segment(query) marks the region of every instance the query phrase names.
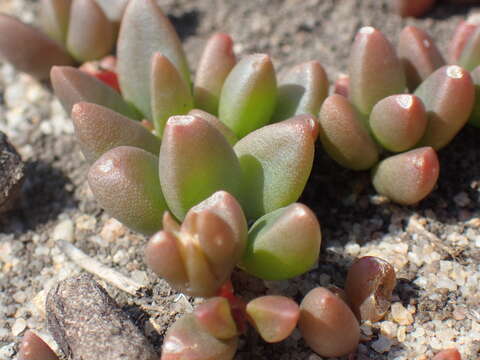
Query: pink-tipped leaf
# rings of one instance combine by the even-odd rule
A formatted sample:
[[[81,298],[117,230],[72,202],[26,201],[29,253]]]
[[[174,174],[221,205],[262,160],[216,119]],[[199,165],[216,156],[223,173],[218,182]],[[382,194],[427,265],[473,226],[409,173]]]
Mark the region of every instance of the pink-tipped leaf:
[[[60,44],[65,45],[69,23],[70,11],[72,0],[41,0],[40,5],[40,25],[43,31],[50,37],[55,40]]]
[[[474,104],[473,109],[470,116],[469,121],[470,124],[478,128],[480,128],[480,66],[472,70],[471,74],[475,89],[475,100]]]
[[[161,229],[162,214],[167,210],[166,203],[162,194],[158,177],[158,158],[150,153],[136,147],[122,146],[113,149],[102,155],[91,167],[88,174],[88,183],[98,202],[109,214],[133,230],[149,235]]]
[[[152,114],[157,136],[162,137],[163,131],[166,123],[169,117],[175,115],[184,115],[193,108],[193,100],[189,86],[177,69],[168,58],[159,53],[155,53],[152,58],[151,87]]]
[[[148,119],[153,120],[151,105],[151,68],[152,56],[157,52],[168,58],[181,74],[185,82],[189,85],[190,79],[188,64],[180,40],[171,23],[158,6],[155,0],[130,0],[123,16],[117,47],[118,63],[118,74],[122,92],[126,100],[134,104],[144,115]]]
[[[186,314],[175,322],[168,330],[165,336],[162,351],[161,360],[232,360],[235,354],[237,347],[238,338],[236,337],[226,340],[222,340],[218,339],[202,328],[193,314]]]
[[[110,53],[114,45],[114,30],[113,26],[95,0],[72,0],[70,20],[67,38],[67,48],[76,60],[80,62],[84,62],[101,58]]]
[[[461,21],[457,27],[455,31],[452,39],[450,43],[448,52],[451,63],[458,63],[463,50],[468,40],[478,27],[478,19],[468,19],[465,21]]]
[[[196,116],[202,118],[208,122],[218,130],[222,133],[232,147],[238,140],[234,133],[222,122],[215,116],[202,110],[198,109],[193,109],[187,114],[189,115]]]
[[[338,357],[346,355],[355,351],[358,345],[360,338],[360,328],[355,316],[345,302],[340,298],[325,288],[319,287],[310,291],[303,299],[300,306],[299,330],[306,343],[317,353],[323,357]]]
[[[83,154],[89,162],[94,162],[103,154],[109,150],[119,146],[131,146],[140,148],[158,156],[160,148],[160,140],[152,134],[139,123],[105,107],[90,103],[81,102],[74,105],[72,112],[72,118],[75,130],[75,134],[80,145]]]
[[[332,158],[341,165],[354,170],[363,170],[371,168],[378,160],[378,150],[376,145],[362,122],[358,113],[351,103],[343,95],[333,94],[324,101],[319,115],[320,133],[320,137],[323,147]]]
[[[337,78],[334,84],[334,88],[333,93],[336,94],[341,95],[347,98],[349,97],[349,89],[350,79],[348,75],[344,74],[340,74]]]
[[[273,65],[269,56],[264,54],[252,54],[240,60],[231,71],[226,79],[221,92],[219,108],[219,118],[223,122],[233,131],[238,138],[242,138],[251,132],[269,123],[273,114],[275,107],[277,93],[277,89],[275,71]]]
[[[420,140],[424,134],[427,125],[428,119],[423,103],[416,95],[403,94],[401,95],[393,95],[379,101],[374,107],[370,115],[369,122],[372,133],[380,144],[386,149],[393,152],[398,152],[405,151],[415,146]]]
[[[57,355],[53,351],[43,340],[30,330],[27,330],[24,335],[21,342],[17,360],[58,360]]]
[[[419,17],[423,15],[428,11],[429,11],[434,4],[436,0],[393,0],[393,5],[395,12],[399,15],[403,17]]]
[[[134,119],[138,119],[139,115],[132,107],[125,102],[120,94],[104,83],[96,78],[84,72],[72,67],[58,66],[52,68],[50,77],[55,94],[59,99],[68,115],[71,113],[74,104],[81,102],[88,102],[104,106],[125,116]]]
[[[165,198],[173,214],[179,219],[183,219],[189,209],[207,198],[217,191],[224,190],[237,197],[240,195],[241,175],[241,170],[239,162],[231,146],[222,134],[205,120],[194,116],[186,115],[184,116],[173,116],[168,120],[164,131],[160,153],[160,180]]]
[[[237,326],[233,318],[228,300],[223,297],[214,297],[209,299],[200,305],[193,311],[197,321],[203,329],[218,339],[226,340],[232,338],[238,334]]]
[[[446,349],[442,350],[435,355],[432,359],[433,360],[462,360],[460,352],[455,348],[449,348],[451,349]]]
[[[467,70],[471,71],[475,68],[480,65],[480,27],[477,26],[470,36],[468,38],[462,51],[458,61],[458,64]]]
[[[431,37],[424,31],[414,26],[408,26],[404,28],[400,34],[397,50],[405,72],[408,88],[413,91],[416,87],[432,73],[440,67],[445,65],[445,60]]]
[[[363,115],[367,115],[378,101],[387,96],[404,92],[406,87],[405,76],[400,62],[392,45],[380,31],[372,27],[363,27],[358,32],[356,36],[351,50],[349,70],[350,80],[349,96],[353,104],[359,111]]]
[[[247,314],[250,321],[265,341],[271,343],[279,342],[285,339],[292,333],[296,326],[300,313],[299,307],[296,302],[287,297],[281,296],[270,295],[256,298],[248,303],[246,309]]]
[[[45,35],[40,31],[24,23],[13,17],[4,14],[0,14],[0,57],[13,65],[19,70],[27,73],[41,79],[47,79],[51,68],[56,65],[74,65],[74,59],[56,42]]]
[[[318,132],[318,123],[316,118],[310,115],[300,115],[291,119],[263,127],[251,133],[236,143],[234,147],[243,171],[243,193],[242,204],[248,219],[255,219],[267,213],[295,202],[300,196],[305,186],[313,164],[315,142]]]
[[[318,258],[321,242],[321,232],[319,223],[315,215],[309,208],[302,204],[296,203],[274,211],[265,215],[256,221],[249,231],[247,248],[241,262],[240,266],[249,273],[266,280],[283,280],[297,276],[311,269]]]
[[[387,197],[393,201],[400,204],[411,205],[420,201],[428,195],[433,189],[437,181],[439,173],[439,163],[437,155],[434,149],[430,147],[423,147],[417,149],[389,157],[379,163],[372,173],[372,183],[378,193]]]
[[[277,105],[273,118],[275,122],[287,119],[296,115],[305,114],[317,115],[323,102],[328,94],[328,87],[329,85],[327,76],[321,64],[317,61],[310,61],[295,66],[286,73],[279,81]]]
[[[226,78],[236,63],[236,58],[233,49],[233,42],[231,38],[228,34],[218,33],[210,37],[203,51],[198,67],[195,78],[194,91],[195,106],[214,115],[218,115],[219,100],[222,88]]]
[[[445,66],[437,70],[424,81],[414,93],[421,99],[425,106],[428,116],[428,124],[425,134],[420,143],[423,146],[430,146],[437,150],[447,145],[467,122],[472,110],[475,99],[475,90],[472,78],[469,72],[458,66],[455,65]]]

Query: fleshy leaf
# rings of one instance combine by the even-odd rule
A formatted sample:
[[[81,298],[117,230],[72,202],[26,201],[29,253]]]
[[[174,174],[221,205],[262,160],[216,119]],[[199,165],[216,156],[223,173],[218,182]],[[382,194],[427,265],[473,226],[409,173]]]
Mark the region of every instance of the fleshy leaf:
[[[226,79],[221,92],[219,108],[219,118],[223,122],[235,133],[238,138],[242,138],[251,132],[269,123],[275,108],[277,92],[275,71],[273,65],[269,56],[264,54],[254,54],[246,57],[239,61],[231,71]]]
[[[105,153],[93,164],[88,173],[88,183],[98,202],[109,214],[132,229],[148,235],[152,234],[161,229],[162,214],[168,209],[161,191],[158,175],[158,158],[150,153],[138,148],[126,146],[120,146]]]
[[[419,17],[426,13],[432,7],[436,0],[394,0],[393,4],[395,12],[399,15],[403,17]]]
[[[222,33],[218,33],[211,36],[206,45],[199,63],[195,78],[194,91],[195,106],[214,115],[218,115],[219,100],[222,88],[226,78],[236,63],[236,58],[233,49],[233,41],[229,35]]]
[[[242,256],[246,246],[247,230],[246,220],[239,204],[230,194],[220,191],[191,209],[187,214],[183,223],[180,227],[167,212],[163,218],[164,231],[157,233],[149,242],[145,252],[148,265],[160,276],[167,280],[172,286],[189,295],[207,297],[214,296],[228,279],[234,267]]]
[[[197,109],[193,109],[187,114],[190,115],[200,117],[208,122],[218,130],[222,133],[229,143],[232,147],[238,140],[234,133],[223,123],[215,116],[202,110]]]
[[[217,191],[224,190],[238,198],[240,194],[241,178],[241,168],[233,150],[223,135],[213,126],[201,118],[187,115],[188,116],[173,116],[168,120],[164,131],[160,154],[160,180],[165,198],[173,214],[179,219],[183,219],[187,211],[193,206],[201,202]]]
[[[127,5],[128,0],[95,0],[101,8],[110,21],[119,23],[121,19]]]
[[[358,345],[360,337],[360,328],[355,316],[345,302],[325,288],[319,287],[312,290],[304,297],[300,306],[300,310],[299,329],[306,343],[317,353],[323,357],[339,357],[354,352]]]
[[[392,292],[396,285],[396,276],[395,271],[392,265],[386,261],[380,258],[372,256],[365,256],[354,261],[348,272],[345,287],[346,294],[351,308],[359,320],[364,321],[368,320],[372,322],[376,322],[382,319],[390,308],[391,298]]]
[[[328,79],[324,69],[318,61],[310,61],[295,66],[284,75],[279,82],[277,104],[273,118],[275,122],[287,119],[296,115],[306,114],[317,115],[323,102],[328,94]]]
[[[184,115],[193,108],[193,101],[189,86],[185,81],[175,66],[170,62],[168,58],[159,53],[155,53],[152,58],[151,93],[152,107],[151,105],[153,120],[157,136],[162,137],[163,131],[166,123],[169,117],[175,115]]]
[[[160,140],[143,127],[140,123],[127,118],[120,114],[105,107],[95,104],[82,102],[75,104],[72,110],[72,119],[74,124],[76,136],[82,151],[88,161],[92,162],[98,159],[101,155],[109,150],[119,146],[131,146],[140,148],[158,156],[160,148]]]
[[[478,25],[468,38],[458,60],[458,64],[467,70],[471,71],[475,68],[480,65],[480,28]]]
[[[379,101],[374,107],[370,115],[369,123],[372,133],[380,144],[386,149],[393,152],[399,152],[407,150],[413,147],[419,142],[423,135],[427,126],[428,118],[422,101],[416,95],[403,94],[401,95],[393,95]]]
[[[343,96],[347,98],[349,97],[349,93],[350,79],[348,75],[344,74],[340,74],[336,80],[334,86],[334,94],[342,95]]]
[[[401,64],[391,44],[380,31],[372,27],[363,27],[358,32],[356,36],[351,50],[349,70],[350,80],[350,86],[349,95],[352,102],[362,115],[367,115],[378,101],[387,96],[404,92],[406,87],[405,78]]]
[[[480,128],[480,67],[478,67],[472,71],[471,74],[475,89],[475,100],[472,112],[469,119],[469,123],[474,126]]]
[[[233,318],[228,300],[222,297],[213,297],[201,304],[194,310],[194,314],[198,322],[202,328],[218,339],[224,339],[222,340],[230,339],[237,335],[237,327]]]
[[[423,146],[431,146],[435,149],[438,150],[448,144],[467,122],[473,107],[475,99],[475,90],[471,76],[467,71],[456,65],[451,65],[440,68],[427,78],[414,93],[423,101],[428,115],[428,124],[425,134],[420,143]]]
[[[378,150],[376,145],[363,124],[359,114],[349,101],[342,95],[335,94],[328,97],[324,102],[321,109],[319,117],[320,131],[320,139],[324,148],[331,157],[341,165],[354,170],[364,170],[373,166],[378,160]]]
[[[125,116],[135,119],[139,118],[138,113],[125,102],[119,93],[114,90],[109,86],[92,76],[72,67],[66,67],[54,66],[51,71],[51,81],[55,94],[61,102],[67,114],[71,113],[74,104],[81,102],[88,102],[104,106]]]
[[[309,270],[318,259],[321,242],[321,231],[317,218],[309,208],[302,204],[296,203],[274,211],[265,215],[256,221],[249,231],[247,249],[241,262],[241,267],[248,272],[263,279],[272,280],[282,280],[297,276]]]
[[[466,21],[461,21],[457,27],[455,31],[449,47],[449,58],[452,63],[457,63],[468,40],[478,27],[478,24],[477,20],[471,20],[467,19]]]
[[[41,0],[40,5],[40,22],[42,30],[50,37],[55,40],[60,44],[65,45],[67,33],[69,23],[70,11],[72,0]]]
[[[451,349],[446,349],[442,350],[434,356],[432,360],[461,360],[461,355],[457,349],[455,348],[449,348]]]
[[[19,70],[30,74],[40,79],[47,79],[51,68],[56,65],[72,65],[74,60],[61,46],[38,30],[8,15],[0,14],[0,57],[11,63]]]
[[[156,51],[167,57],[182,75],[186,83],[191,83],[187,61],[179,38],[172,25],[154,0],[132,0],[128,4],[123,17],[117,46],[118,62],[118,74],[122,92],[126,100],[134,104],[148,119],[152,120],[151,99],[151,86],[150,82],[152,57]]]
[[[425,31],[413,26],[406,26],[400,34],[397,51],[405,72],[408,88],[412,91],[424,80],[437,69],[445,65],[445,61],[433,40]]]
[[[257,298],[251,301],[247,304],[246,311],[250,320],[261,336],[267,342],[272,343],[279,342],[285,339],[292,333],[296,326],[300,313],[299,307],[296,302],[286,297],[270,295]]]
[[[18,360],[58,360],[57,356],[47,344],[39,337],[34,333],[28,329],[24,335],[20,347],[18,355]]]
[[[396,203],[408,205],[414,204],[420,201],[428,195],[433,189],[437,181],[439,173],[439,164],[437,155],[434,149],[430,147],[423,147],[393,156],[387,158],[380,162],[373,171],[372,176],[373,185],[378,193],[387,197]]]
[[[238,338],[236,337],[226,340],[219,340],[201,327],[193,314],[186,314],[175,322],[166,333],[162,349],[161,360],[182,360],[186,359],[193,360],[232,360],[235,354],[237,348]]]
[[[113,48],[115,39],[113,26],[104,13],[94,0],[72,0],[70,21],[67,38],[67,47],[69,51],[77,61],[82,62],[98,59],[108,54]]]
[[[294,202],[299,198],[305,186],[313,164],[315,142],[318,132],[318,123],[315,117],[308,115],[300,115],[291,119],[263,127],[251,133],[235,144],[234,149],[239,159],[243,172],[243,194],[242,205],[248,219],[256,219],[264,214],[285,206]]]

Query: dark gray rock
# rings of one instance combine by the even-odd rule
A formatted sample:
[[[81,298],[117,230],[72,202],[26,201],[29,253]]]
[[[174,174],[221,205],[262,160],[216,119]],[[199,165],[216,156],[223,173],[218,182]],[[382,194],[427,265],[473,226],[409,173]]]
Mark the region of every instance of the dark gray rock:
[[[25,173],[24,172],[24,164],[16,150],[9,142],[6,136],[3,132],[0,132],[0,213],[12,210],[15,206],[21,192],[21,186],[23,182]]]
[[[48,294],[46,303],[47,315],[47,325],[50,332],[57,343],[68,359],[75,360],[158,360],[159,356],[154,351],[151,345],[127,315],[97,282],[89,275],[83,274],[62,281],[52,288]]]

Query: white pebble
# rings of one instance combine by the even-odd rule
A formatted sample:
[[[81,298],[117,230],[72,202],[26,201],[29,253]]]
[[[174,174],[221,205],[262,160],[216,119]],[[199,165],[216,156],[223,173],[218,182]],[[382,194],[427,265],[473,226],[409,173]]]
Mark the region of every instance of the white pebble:
[[[395,322],[401,325],[409,325],[413,323],[413,317],[411,313],[399,302],[392,304],[391,309],[391,313],[393,318]]]
[[[52,236],[53,240],[64,240],[69,242],[73,242],[74,238],[74,225],[73,221],[69,219],[66,219],[57,224],[53,231],[53,235]]]
[[[386,337],[381,335],[380,335],[378,339],[374,342],[371,345],[374,350],[379,353],[384,353],[390,350],[390,349],[392,345],[392,341]]]
[[[27,324],[25,320],[22,318],[20,318],[16,320],[11,329],[12,334],[13,336],[17,336],[21,334],[26,328]]]

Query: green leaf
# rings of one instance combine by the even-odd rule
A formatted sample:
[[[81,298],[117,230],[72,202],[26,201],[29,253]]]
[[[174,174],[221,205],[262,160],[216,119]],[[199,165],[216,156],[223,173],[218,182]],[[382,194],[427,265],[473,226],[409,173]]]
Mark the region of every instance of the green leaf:
[[[219,111],[219,118],[223,122],[233,131],[238,138],[242,138],[251,132],[269,123],[274,112],[277,93],[275,71],[273,65],[269,56],[264,54],[254,54],[246,57],[239,61],[229,74],[223,86],[220,98]]]
[[[420,140],[424,134],[427,125],[428,119],[423,103],[416,95],[403,94],[401,95],[393,95],[379,101],[374,107],[370,115],[369,123],[372,133],[380,144],[386,149],[393,152],[399,152],[408,150],[415,146]]]
[[[160,140],[153,135],[138,122],[130,119],[105,107],[90,103],[81,102],[74,105],[71,116],[74,124],[75,133],[83,154],[89,162],[95,161],[103,154],[109,150],[119,146],[131,146],[139,148],[158,156],[160,148]]]
[[[164,132],[160,153],[160,180],[165,197],[172,212],[178,219],[183,219],[189,209],[207,198],[217,191],[224,190],[238,198],[240,194],[241,178],[241,171],[239,162],[227,140],[216,128],[201,118],[191,115],[186,116],[173,116],[167,122]]]
[[[405,72],[408,88],[412,91],[424,80],[437,69],[445,65],[444,59],[432,38],[424,31],[414,26],[406,26],[400,34],[397,51]]]
[[[128,4],[121,25],[117,47],[118,61],[118,75],[123,94],[126,100],[134,104],[149,120],[153,119],[151,107],[151,64],[153,55],[158,52],[167,57],[182,75],[186,83],[190,83],[190,79],[188,64],[179,38],[173,26],[154,0],[131,0]]]
[[[378,160],[378,151],[377,146],[370,136],[368,131],[363,124],[357,111],[349,101],[342,95],[335,94],[328,97],[323,104],[319,115],[320,133],[320,137],[323,147],[330,157],[343,166],[355,170],[363,170],[371,168]]]
[[[56,65],[74,65],[74,59],[58,44],[45,35],[37,29],[21,22],[15,18],[4,14],[0,14],[0,57],[13,65],[20,71],[25,72],[40,79],[47,79],[51,68]]]
[[[65,45],[69,22],[70,13],[70,9],[72,1],[70,0],[41,0],[40,5],[40,26],[45,33],[60,44]]]
[[[94,0],[73,0],[71,10],[70,22],[68,30],[67,41],[67,48],[77,61],[82,62],[99,59],[105,56],[111,52],[115,42],[113,25],[108,19],[102,10]]]
[[[232,147],[238,140],[234,133],[225,124],[221,122],[218,118],[211,114],[199,109],[193,109],[187,114],[199,117],[207,121],[219,131],[222,133],[229,143]]]
[[[417,203],[428,195],[433,189],[437,181],[439,173],[439,165],[438,158],[434,149],[430,147],[424,147],[386,158],[379,163],[372,173],[372,183],[378,193],[387,197],[393,201],[400,204],[411,205]]]
[[[182,77],[174,65],[164,56],[159,53],[155,53],[152,59],[151,94],[153,119],[156,133],[161,138],[166,123],[169,117],[175,115],[184,115],[193,108],[193,101],[189,86]]]
[[[233,50],[233,42],[231,38],[228,34],[220,33],[212,35],[203,51],[198,67],[195,78],[194,90],[195,106],[214,115],[218,115],[219,100],[222,88],[226,78],[236,63],[236,59]]]
[[[456,65],[451,65],[440,68],[427,78],[414,93],[423,101],[428,115],[428,124],[425,134],[420,143],[423,146],[430,146],[437,150],[447,145],[455,136],[467,122],[473,108],[475,97],[475,89],[471,76],[467,71]]]
[[[193,311],[197,321],[203,329],[218,339],[225,340],[230,339],[237,335],[238,333],[237,327],[232,315],[229,303],[227,299],[223,297],[213,297],[201,304]]]
[[[351,50],[349,66],[350,84],[349,96],[352,103],[359,111],[363,115],[369,114],[375,104],[381,99],[390,95],[401,93],[405,92],[406,84],[403,69],[394,49],[390,43],[380,31],[372,27],[363,27],[358,32],[356,36]]]
[[[311,170],[314,156],[315,142],[318,132],[318,124],[315,117],[308,115],[300,115],[291,119],[263,127],[251,133],[236,143],[234,147],[243,171],[243,193],[242,204],[248,219],[255,219],[267,213],[296,201],[300,196],[305,186]]]
[[[55,94],[59,99],[68,115],[70,115],[74,104],[81,102],[88,102],[104,106],[125,116],[134,119],[140,119],[139,114],[125,102],[120,94],[109,86],[92,76],[84,72],[72,67],[63,67],[57,66],[52,68],[51,75],[51,81]]]
[[[268,280],[283,280],[297,276],[311,269],[318,258],[321,242],[321,235],[320,226],[314,213],[307,206],[297,203],[274,211],[265,215],[256,221],[249,231],[247,249],[240,265],[242,269],[255,276]]]
[[[100,205],[112,216],[133,230],[149,235],[154,233],[162,228],[161,222],[163,213],[168,210],[165,200],[162,194],[158,177],[158,158],[150,153],[138,148],[126,146],[121,146],[113,149],[102,155],[91,167],[88,174],[88,182],[92,191]]]
[[[219,340],[201,327],[193,314],[186,314],[176,321],[167,332],[165,336],[162,351],[161,360],[178,360],[182,359],[215,360],[233,360],[237,348],[238,338],[236,337],[226,340]]]
[[[277,104],[274,116],[273,117],[274,121],[279,121],[287,119],[296,115],[307,114],[317,116],[321,106],[328,94],[328,89],[329,85],[327,76],[324,69],[318,61],[310,61],[295,66],[284,75],[279,82]]]

